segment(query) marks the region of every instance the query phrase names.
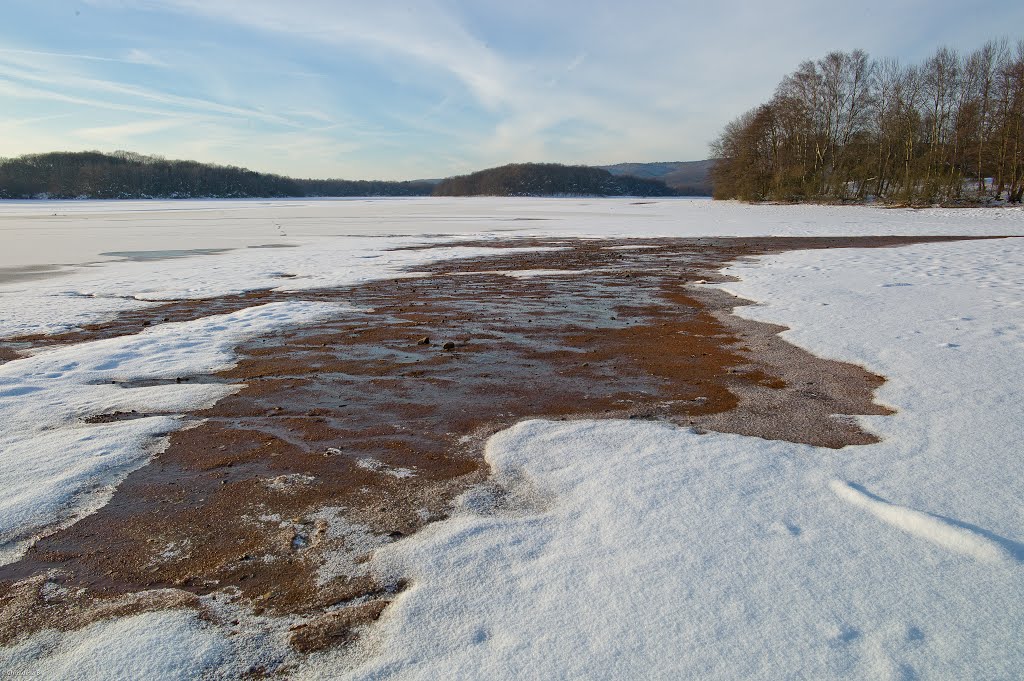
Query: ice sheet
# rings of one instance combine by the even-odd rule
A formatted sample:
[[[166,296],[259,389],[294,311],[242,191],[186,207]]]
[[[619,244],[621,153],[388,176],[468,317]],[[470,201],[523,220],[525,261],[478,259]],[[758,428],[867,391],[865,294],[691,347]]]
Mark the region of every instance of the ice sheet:
[[[391,248],[455,238],[495,239],[522,236],[634,237],[736,235],[1002,234],[1020,233],[1024,224],[1024,209],[893,209],[841,206],[756,206],[699,199],[665,199],[634,205],[630,199],[417,198],[413,199],[126,201],[0,202],[0,337],[37,332],[52,332],[103,319],[117,311],[140,306],[140,300],[196,298],[263,288],[293,289],[352,284],[397,273],[400,269],[440,258],[483,253],[478,249],[387,252]],[[175,254],[203,249],[233,249],[219,254],[134,261],[102,253]],[[55,264],[74,265],[54,271],[46,278],[4,280],[3,273]]]

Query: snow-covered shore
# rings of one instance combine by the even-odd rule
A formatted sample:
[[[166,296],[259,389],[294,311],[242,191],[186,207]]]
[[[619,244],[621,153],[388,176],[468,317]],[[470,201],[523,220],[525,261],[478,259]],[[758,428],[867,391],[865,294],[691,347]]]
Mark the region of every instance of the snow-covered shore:
[[[1024,666],[1024,536],[1021,532],[1024,414],[1018,395],[1024,372],[1024,240],[906,247],[902,249],[788,253],[729,268],[740,280],[727,288],[765,304],[740,310],[746,316],[792,326],[786,337],[823,355],[860,363],[889,377],[878,398],[898,413],[864,419],[884,440],[879,444],[834,451],[731,435],[700,435],[654,422],[525,422],[492,438],[486,454],[496,477],[524,498],[519,512],[493,512],[479,499],[468,499],[464,512],[378,554],[379,570],[413,576],[414,586],[388,611],[354,678],[431,678],[441,674],[483,678],[876,678],[1011,679]],[[307,669],[310,677],[329,678],[337,661],[323,660]]]
[[[1024,382],[1024,238],[878,249],[793,252],[735,264],[728,290],[763,304],[739,309],[740,315],[790,326],[785,338],[822,356],[858,363],[889,379],[877,397],[897,413],[863,420],[883,441],[836,451],[732,435],[704,434],[647,422],[525,422],[492,437],[486,450],[495,478],[513,502],[496,506],[483,490],[467,496],[459,513],[377,553],[374,569],[413,580],[354,655],[340,650],[312,657],[298,672],[310,678],[405,678],[1016,678],[1024,666],[1024,506],[1020,499],[1024,413],[1018,390]],[[441,236],[640,236],[951,234],[1024,234],[1022,210],[893,210],[874,208],[751,206],[694,201],[658,202],[482,199],[333,202],[231,206],[233,218],[223,205],[147,203],[131,229],[173,221],[187,231],[113,250],[224,248],[216,239],[254,239],[250,217],[287,227],[287,240],[268,231],[262,244],[290,241],[294,248],[248,249],[168,260],[112,262],[47,278],[0,285],[0,333],[57,330],[157,298],[196,297],[279,285],[285,272],[287,288],[324,286],[392,276],[403,266],[485,250],[384,251]],[[69,678],[178,676],[234,674],[237,645],[183,610],[103,623],[64,637],[47,633],[0,654],[0,670]],[[106,370],[92,348],[72,345],[59,359],[87,366],[55,370],[39,356],[5,366],[20,375],[6,407],[19,410],[40,391],[17,392],[32,380],[47,390],[69,389],[68,396]],[[78,230],[99,214],[111,230],[135,208],[86,203],[74,205]],[[0,227],[34,238],[30,218],[41,204],[0,207]],[[208,350],[220,364],[235,328],[224,319],[222,340],[211,338]],[[23,465],[19,448],[3,446],[0,476]],[[132,359],[143,364],[177,350],[155,344]],[[21,258],[18,266],[54,262]],[[139,446],[128,437],[123,454]],[[16,436],[9,420],[2,436]]]

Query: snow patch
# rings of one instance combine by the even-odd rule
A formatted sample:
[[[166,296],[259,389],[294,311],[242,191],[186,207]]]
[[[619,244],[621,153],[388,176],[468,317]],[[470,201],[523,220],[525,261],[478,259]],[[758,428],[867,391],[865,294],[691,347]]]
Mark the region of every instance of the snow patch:
[[[371,458],[361,458],[355,464],[364,469],[382,473],[397,478],[408,478],[416,476],[415,472],[411,469],[403,467],[393,467],[379,460]]]
[[[200,621],[194,612],[176,610],[146,613],[124,618],[97,622],[81,630],[64,634],[54,631],[44,631],[13,647],[0,650],[0,677],[14,679],[60,679],[69,681],[99,679],[196,679],[222,663],[230,651],[230,647],[213,627]]]
[[[0,486],[5,492],[0,499],[0,565],[17,559],[41,533],[68,524],[104,505],[118,482],[166,445],[166,434],[183,426],[178,414],[207,407],[239,389],[240,385],[175,383],[132,387],[139,380],[173,379],[224,370],[235,364],[233,349],[240,341],[286,326],[344,312],[344,308],[324,303],[289,302],[269,304],[188,322],[161,324],[135,335],[99,340],[53,349],[0,365],[0,421],[5,425],[0,435]],[[155,415],[110,423],[90,424],[83,419],[104,414],[129,411]]]

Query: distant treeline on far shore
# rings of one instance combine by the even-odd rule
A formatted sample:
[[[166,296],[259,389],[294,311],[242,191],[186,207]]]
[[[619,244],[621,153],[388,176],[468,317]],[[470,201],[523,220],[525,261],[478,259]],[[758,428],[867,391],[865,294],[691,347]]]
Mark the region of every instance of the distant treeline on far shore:
[[[55,152],[0,160],[0,198],[13,199],[49,198],[56,199],[210,198],[392,196],[423,196],[432,194],[434,182],[408,182],[296,179],[273,174],[260,173],[237,167],[208,164],[192,161],[170,160],[128,152],[103,153],[97,152]]]
[[[713,194],[717,198],[788,201],[885,201],[911,204],[946,202],[1020,202],[1024,196],[1024,40],[1015,45],[996,40],[967,55],[942,47],[920,64],[901,64],[893,60],[872,60],[862,51],[834,52],[816,61],[805,61],[779,84],[772,99],[728,124],[711,149],[718,161],[712,171]]]
[[[614,175],[606,169],[586,166],[569,166],[557,164],[524,163],[507,165],[443,180],[434,188],[434,196],[471,196],[475,195],[502,196],[674,196],[679,193],[660,180],[624,175]]]
[[[440,181],[387,181],[298,179],[252,171],[242,168],[166,159],[127,152],[56,152],[0,160],[0,199],[40,199],[238,198],[388,196],[466,196],[470,195],[519,196],[581,195],[600,196],[673,196],[679,193],[660,180],[611,173],[601,168],[552,164],[514,164]],[[666,164],[674,167],[688,164]]]

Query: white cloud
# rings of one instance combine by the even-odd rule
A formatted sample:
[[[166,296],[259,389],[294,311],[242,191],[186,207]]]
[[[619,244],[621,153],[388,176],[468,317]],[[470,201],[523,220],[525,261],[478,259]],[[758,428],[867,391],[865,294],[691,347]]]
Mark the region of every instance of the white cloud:
[[[175,128],[188,124],[192,120],[178,116],[174,118],[138,121],[116,125],[82,128],[76,130],[72,133],[77,137],[88,140],[93,140],[111,143],[118,145],[122,142],[134,137],[145,136]]]
[[[159,67],[168,67],[167,63],[159,59],[150,53],[140,49],[132,48],[125,53],[123,60],[128,63]]]
[[[915,54],[924,33],[930,48],[945,42],[972,48],[975,34],[991,29],[986,21],[965,17],[951,2],[916,0],[906,6],[867,0],[854,11],[801,0],[771,4],[742,0],[734,5],[598,0],[592,2],[428,0],[402,3],[326,0],[84,0],[111,25],[110,35],[97,35],[91,54],[66,54],[61,50],[0,50],[0,93],[21,102],[134,113],[157,118],[183,116],[203,123],[173,131],[183,139],[170,153],[239,153],[238,158],[216,158],[289,173],[399,176],[399,172],[433,176],[515,160],[551,160],[588,163],[702,158],[708,142],[728,120],[771,95],[777,81],[801,61],[831,50],[863,46],[881,56]],[[906,23],[926,10],[929,17],[959,17],[957,22]],[[1004,6],[993,13],[1024,18],[1024,10]],[[79,125],[88,129],[133,125],[128,121]],[[35,47],[54,48],[57,43],[39,34]],[[176,26],[196,27],[194,32],[171,33]],[[10,142],[0,139],[0,153],[7,153]]]

